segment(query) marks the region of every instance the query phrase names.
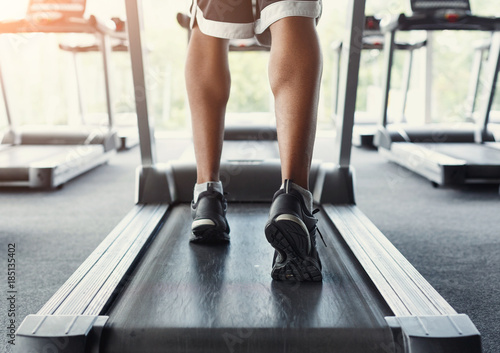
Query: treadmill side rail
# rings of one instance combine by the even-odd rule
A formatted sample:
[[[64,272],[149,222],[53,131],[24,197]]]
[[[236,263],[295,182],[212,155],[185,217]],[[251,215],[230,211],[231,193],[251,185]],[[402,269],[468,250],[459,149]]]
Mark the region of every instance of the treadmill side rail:
[[[100,315],[110,303],[123,284],[123,280],[134,268],[153,236],[154,237],[168,210],[169,205],[144,205],[134,207],[128,214],[102,242],[66,282],[39,311],[37,315]]]
[[[99,343],[104,326],[108,320],[107,316],[84,315],[66,316],[28,315],[18,329],[16,344],[14,348],[14,353],[41,352],[76,353],[98,352]]]
[[[396,317],[413,316],[456,315],[456,311],[446,301],[427,281],[396,248],[356,206],[350,205],[324,205],[324,209],[365,271]]]
[[[416,353],[430,353],[434,352],[445,353],[482,353],[480,333],[467,315],[461,314],[459,315],[435,316],[416,316],[394,317],[386,317],[387,322],[397,337],[395,344],[403,348],[402,351]]]
[[[16,333],[17,338],[16,353],[53,351],[63,353],[89,353],[98,352],[98,348],[101,332],[108,318],[102,315],[123,286],[129,273],[133,270],[159,229],[166,216],[169,205],[137,205],[128,214],[102,242],[77,270],[40,310],[37,314],[26,317]]]
[[[481,341],[479,332],[467,315],[459,314],[445,300],[357,207],[352,205],[325,205],[324,209],[327,214],[393,313],[394,317],[385,317],[386,321],[392,330],[395,347],[390,351],[414,353],[481,353]]]

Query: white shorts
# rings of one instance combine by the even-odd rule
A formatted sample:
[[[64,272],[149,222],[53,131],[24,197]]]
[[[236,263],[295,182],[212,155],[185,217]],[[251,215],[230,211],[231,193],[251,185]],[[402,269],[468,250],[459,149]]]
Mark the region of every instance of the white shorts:
[[[198,26],[203,33],[214,37],[230,39],[246,39],[256,37],[262,45],[270,45],[270,34],[268,29],[271,24],[285,17],[298,16],[313,18],[319,20],[321,15],[322,7],[321,0],[203,0],[193,0],[190,11],[191,21],[191,29],[196,22]]]

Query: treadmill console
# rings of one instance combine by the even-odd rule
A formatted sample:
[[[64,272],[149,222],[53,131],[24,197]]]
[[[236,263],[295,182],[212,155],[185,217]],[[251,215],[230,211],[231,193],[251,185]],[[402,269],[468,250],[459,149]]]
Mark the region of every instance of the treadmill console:
[[[411,8],[412,12],[416,14],[419,13],[431,13],[433,14],[440,11],[452,11],[468,13],[470,12],[470,7],[469,0],[410,0]]]
[[[411,30],[470,30],[495,31],[500,30],[500,19],[495,17],[488,17],[476,16],[472,14],[469,0],[410,0],[412,15],[408,16],[402,14],[396,19],[382,25],[384,31],[402,30],[406,31]]]
[[[447,22],[456,22],[465,17],[471,13],[469,0],[411,0],[411,8],[414,16],[432,17],[438,20],[443,20]]]
[[[26,18],[30,21],[42,25],[46,25],[57,24],[61,22],[70,22],[75,19],[82,19],[86,8],[86,0],[30,0],[27,11]]]

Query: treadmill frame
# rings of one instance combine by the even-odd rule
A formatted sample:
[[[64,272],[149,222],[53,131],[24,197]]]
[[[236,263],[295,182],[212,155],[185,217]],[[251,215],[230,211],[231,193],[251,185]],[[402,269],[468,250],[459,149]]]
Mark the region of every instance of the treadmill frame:
[[[111,51],[109,37],[116,37],[125,40],[127,35],[116,32],[92,16],[81,23],[45,25],[36,25],[25,20],[6,22],[0,23],[0,33],[32,33],[36,32],[51,33],[90,33],[95,34],[101,47],[105,79],[108,116],[108,126],[105,131],[86,132],[82,131],[72,131],[68,132],[55,130],[51,132],[29,131],[16,131],[9,107],[5,83],[0,69],[0,83],[9,127],[9,131],[3,137],[2,144],[11,145],[1,151],[7,153],[10,148],[23,148],[23,146],[44,145],[64,145],[64,149],[57,156],[53,154],[41,160],[26,166],[16,166],[0,167],[0,172],[5,176],[0,179],[0,187],[55,188],[80,175],[106,162],[116,153],[118,140],[114,127],[109,86],[109,59]],[[81,149],[88,146],[87,150]]]
[[[500,18],[481,17],[473,16],[468,12],[460,13],[458,21],[448,21],[443,18],[429,24],[429,18],[434,18],[435,13],[427,12],[408,17],[403,14],[385,27],[385,76],[383,94],[383,102],[380,119],[380,125],[374,139],[374,143],[381,154],[389,160],[398,164],[430,180],[434,186],[448,186],[461,185],[467,183],[500,183],[500,165],[472,165],[464,160],[443,154],[419,144],[419,142],[446,143],[472,143],[484,145],[484,148],[491,148],[487,145],[496,141],[492,133],[488,131],[489,117],[494,98],[500,63]],[[474,127],[466,131],[456,132],[449,128],[428,128],[426,132],[419,128],[390,127],[388,123],[387,110],[389,98],[392,66],[395,47],[395,39],[397,31],[409,31],[412,30],[476,30],[492,32],[492,36],[489,59],[486,69],[488,73],[484,98],[484,104],[480,107],[479,118]]]
[[[480,334],[466,315],[458,315],[453,309],[421,276],[366,217],[355,207],[352,171],[350,167],[351,144],[360,54],[360,37],[356,35],[363,24],[365,0],[350,0],[348,10],[352,17],[348,19],[346,38],[343,53],[340,110],[344,117],[338,126],[339,137],[335,143],[337,163],[315,167],[312,171],[315,175],[313,179],[315,201],[321,204],[394,314],[386,319],[394,335],[394,341],[390,347],[380,347],[383,351],[421,353],[435,351],[446,353],[481,352]],[[175,202],[183,201],[177,189],[175,171],[177,167],[173,164],[162,167],[157,165],[154,150],[154,134],[147,117],[147,101],[143,94],[137,102],[140,135],[142,166],[138,168],[137,187],[137,204],[132,210],[38,313],[27,317],[18,330],[16,347],[17,352],[52,348],[64,353],[98,352],[100,337],[107,320],[106,312],[127,280],[128,276],[162,225],[168,218],[170,210]],[[140,92],[145,92],[143,45],[141,39],[142,15],[138,0],[126,0],[135,88]],[[239,176],[254,169],[279,171],[279,165],[256,164],[248,165],[243,162]],[[237,187],[237,183],[230,183],[231,192],[247,192]],[[234,171],[232,163],[223,163],[223,171]],[[332,192],[340,188],[342,193]]]
[[[412,43],[402,42],[395,43],[395,49],[401,51],[407,52],[403,74],[403,79],[401,85],[404,91],[401,107],[401,111],[400,122],[406,122],[405,113],[410,85],[410,79],[412,71],[414,58],[414,51],[422,48],[427,45],[427,40]],[[372,122],[370,121],[356,122],[356,115],[353,133],[353,145],[366,148],[374,148],[374,137],[377,131],[378,125],[377,118]],[[370,20],[368,24],[365,23],[365,27],[362,42],[362,50],[377,50],[383,52],[385,38],[380,29],[380,19],[375,28],[375,30],[369,27],[370,23],[377,20],[376,19]],[[333,82],[335,82],[334,90],[332,96],[333,103],[332,107],[334,119],[338,116],[337,112],[338,104],[338,97],[340,77],[341,63],[340,59],[342,47],[342,41],[337,41],[332,44],[332,49],[335,53],[334,66],[336,68],[333,72]]]
[[[94,44],[92,45],[78,46],[63,44],[59,44],[59,48],[64,51],[71,53],[73,64],[73,68],[75,76],[81,122],[85,125],[85,101],[82,89],[80,69],[78,57],[78,54],[102,51],[103,45]],[[116,43],[110,44],[109,53],[106,53],[107,58],[103,58],[104,69],[105,91],[107,99],[107,108],[108,120],[115,125],[116,116],[119,115],[114,112],[112,103],[111,80],[111,67],[108,62],[112,52],[128,52],[128,47],[125,36],[121,36]],[[117,149],[120,151],[128,150],[134,147],[138,144],[138,135],[137,128],[135,126],[115,126],[117,131],[119,142]],[[117,29],[119,34],[122,31]]]

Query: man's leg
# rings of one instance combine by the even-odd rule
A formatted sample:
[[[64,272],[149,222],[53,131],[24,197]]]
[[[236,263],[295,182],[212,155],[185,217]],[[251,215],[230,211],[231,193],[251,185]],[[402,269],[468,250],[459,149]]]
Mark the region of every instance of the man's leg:
[[[303,17],[287,17],[276,22],[270,27],[272,40],[269,68],[269,72],[271,87],[275,97],[275,106],[278,136],[283,180],[289,179],[303,188],[308,189],[310,183],[308,179],[312,156],[316,129],[319,93],[322,70],[322,62],[320,46],[315,26],[315,19]]]
[[[219,181],[220,160],[223,140],[225,112],[230,90],[230,75],[228,65],[228,40],[217,38],[203,34],[196,25],[193,29],[189,45],[186,66],[186,83],[192,119],[193,138],[197,169],[197,182],[195,186],[192,207],[193,222],[190,242],[203,243],[217,243],[229,241],[229,227],[226,217],[227,203],[223,195],[222,185]]]
[[[224,122],[225,112],[230,90],[230,76],[228,64],[228,40],[213,37],[203,34],[196,25],[194,26],[190,40],[186,65],[186,83],[192,119],[193,137],[197,169],[197,183],[202,183],[210,181],[219,181],[219,171],[224,129]]]
[[[271,86],[274,94],[283,183],[283,188],[277,191],[274,196],[269,219],[265,228],[266,238],[276,250],[271,275],[273,279],[285,281],[322,281],[322,268],[316,245],[317,220],[312,213],[312,194],[308,191],[309,183],[309,174],[315,137],[319,91],[322,69],[321,51],[315,27],[315,19],[303,17],[287,17],[276,22],[270,27],[272,40],[269,74]]]

